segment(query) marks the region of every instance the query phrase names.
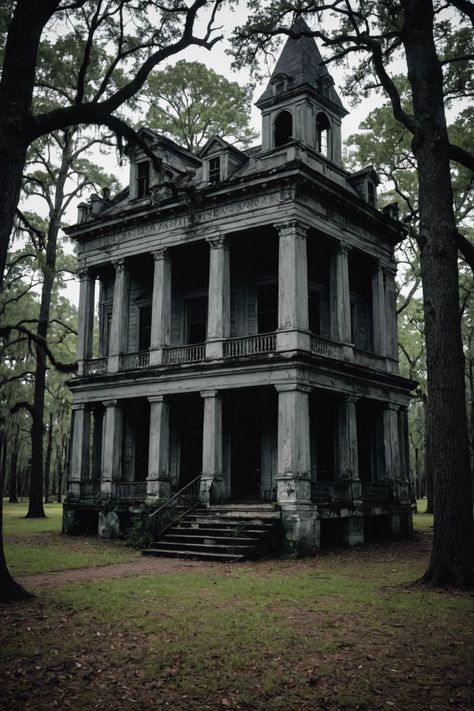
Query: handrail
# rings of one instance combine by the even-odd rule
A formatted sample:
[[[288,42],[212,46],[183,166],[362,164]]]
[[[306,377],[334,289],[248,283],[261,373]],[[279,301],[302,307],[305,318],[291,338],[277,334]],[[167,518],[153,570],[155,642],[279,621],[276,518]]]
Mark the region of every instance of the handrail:
[[[199,499],[201,474],[200,474],[172,496],[149,515],[149,519],[153,519],[158,515],[158,519],[163,518],[163,524],[154,534],[159,537],[166,529],[198,505],[200,498]],[[163,512],[169,512],[169,516],[163,516]]]

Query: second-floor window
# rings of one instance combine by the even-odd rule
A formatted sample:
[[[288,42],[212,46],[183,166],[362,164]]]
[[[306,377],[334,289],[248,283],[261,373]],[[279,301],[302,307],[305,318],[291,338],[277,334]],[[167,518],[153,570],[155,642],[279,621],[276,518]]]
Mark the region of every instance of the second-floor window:
[[[151,340],[151,315],[152,317],[151,305],[147,304],[140,307],[139,310],[138,337],[138,350],[143,351],[149,348]]]
[[[150,186],[150,161],[142,161],[137,164],[136,182],[137,192],[137,197],[140,198],[144,197],[149,194]]]
[[[275,282],[271,284],[264,284],[257,287],[257,325],[258,333],[268,333],[274,331],[278,328],[278,286]]]
[[[209,159],[209,182],[214,183],[220,182],[221,177],[220,172],[220,156]]]

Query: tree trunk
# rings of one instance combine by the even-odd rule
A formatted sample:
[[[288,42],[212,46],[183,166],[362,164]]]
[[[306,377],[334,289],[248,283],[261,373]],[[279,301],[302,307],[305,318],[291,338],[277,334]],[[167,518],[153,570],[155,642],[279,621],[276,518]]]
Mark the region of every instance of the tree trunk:
[[[406,53],[409,80],[412,92],[414,115],[419,127],[412,143],[417,162],[419,177],[420,236],[429,401],[429,443],[434,481],[434,532],[432,553],[429,567],[422,579],[423,583],[470,588],[474,587],[474,530],[465,397],[464,366],[460,317],[456,233],[450,172],[448,137],[444,110],[442,73],[433,39],[433,9],[431,0],[401,0],[405,15],[402,38]]]
[[[28,592],[23,589],[12,577],[8,569],[4,553],[3,534],[3,498],[4,476],[4,468],[0,472],[0,563],[0,602],[8,602],[32,596]],[[4,427],[0,426],[0,462],[2,459],[2,455],[4,443]]]
[[[49,422],[47,443],[46,460],[45,465],[44,488],[44,503],[50,503],[50,474],[51,468],[52,446],[53,424],[53,416],[52,411],[49,415]]]
[[[432,455],[432,449],[430,439],[430,425],[429,420],[428,397],[424,392],[423,397],[424,433],[424,472],[426,491],[427,504],[426,513],[433,514],[433,471],[431,455]]]
[[[18,464],[19,442],[19,423],[15,417],[13,428],[14,433],[13,438],[13,445],[10,464],[9,498],[9,503],[18,503],[17,493],[18,485]],[[5,444],[5,452],[6,450],[6,442]],[[4,470],[6,473],[6,468]]]
[[[44,479],[43,475],[44,411],[47,365],[47,358],[46,351],[42,343],[36,343],[36,366],[31,434],[31,468],[29,506],[26,518],[40,518],[45,517],[43,502],[43,495]],[[69,129],[64,132],[64,142],[61,166],[58,175],[55,190],[54,206],[49,216],[49,221],[45,264],[43,270],[43,280],[39,318],[38,317],[37,335],[46,343],[48,334],[50,313],[51,297],[56,271],[57,243],[63,209],[64,189],[70,163],[71,149],[71,135],[74,129]]]

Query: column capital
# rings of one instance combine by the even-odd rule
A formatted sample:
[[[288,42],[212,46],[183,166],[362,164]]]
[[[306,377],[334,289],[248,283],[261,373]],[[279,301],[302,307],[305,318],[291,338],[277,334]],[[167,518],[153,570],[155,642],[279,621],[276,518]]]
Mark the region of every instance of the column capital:
[[[77,279],[78,277],[79,281],[81,281],[92,278],[92,272],[91,268],[84,265],[80,265],[76,272]]]
[[[117,406],[119,401],[116,398],[115,400],[111,400],[103,401],[103,405],[105,408],[109,408]]]
[[[160,403],[164,401],[166,396],[162,394],[160,395],[156,395],[147,397],[148,402],[153,403]]]
[[[309,393],[312,391],[312,387],[298,382],[291,383],[274,384],[275,389],[278,393],[282,392],[286,392],[297,391],[305,393]]]
[[[397,273],[397,266],[395,262],[388,264],[382,264],[382,270],[385,276],[391,278],[395,278],[395,277]]]
[[[295,219],[277,223],[274,223],[274,227],[278,232],[280,236],[283,234],[292,234],[294,233],[305,239],[309,230],[309,225],[301,221]]]
[[[201,391],[200,394],[202,398],[215,398],[220,396],[220,391],[216,390],[208,390],[204,391]]]
[[[117,273],[121,273],[124,271],[125,267],[125,258],[121,258],[117,260],[112,260],[112,264],[116,272]]]
[[[346,255],[348,255],[353,248],[352,245],[348,244],[348,243],[343,241],[339,241],[337,244],[336,250],[340,253]]]
[[[230,247],[229,240],[227,236],[226,236],[219,233],[217,234],[206,237],[206,241],[207,241],[211,249],[229,249]]]
[[[74,411],[78,411],[83,410],[86,408],[86,404],[83,402],[79,403],[72,403],[71,408]]]
[[[398,412],[400,409],[400,405],[396,404],[398,403],[387,402],[386,404],[385,402],[385,408],[387,411],[391,411]]]
[[[169,257],[169,251],[168,247],[162,247],[156,250],[155,250],[151,253],[155,262],[160,261],[158,260],[168,259]]]
[[[351,394],[346,394],[345,396],[344,394],[345,401],[348,403],[352,403],[356,404],[360,399],[360,396]]]

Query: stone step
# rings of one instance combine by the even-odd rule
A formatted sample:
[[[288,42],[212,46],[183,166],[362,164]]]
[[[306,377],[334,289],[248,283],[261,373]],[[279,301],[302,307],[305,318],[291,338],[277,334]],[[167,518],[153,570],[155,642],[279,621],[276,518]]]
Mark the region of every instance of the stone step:
[[[234,531],[239,530],[247,532],[252,531],[260,533],[264,533],[273,529],[274,523],[256,523],[252,521],[244,523],[242,520],[238,521],[226,521],[217,518],[191,519],[186,518],[179,522],[181,527],[189,528],[194,530],[198,530],[204,528],[209,529]]]
[[[263,534],[268,532],[272,529],[264,528],[258,528],[254,527],[248,528],[241,528],[225,526],[208,526],[200,524],[190,524],[187,522],[182,525],[176,525],[170,528],[165,532],[168,534],[178,532],[193,536],[234,536],[238,534],[257,538]]]
[[[207,551],[191,551],[187,549],[183,550],[174,550],[164,549],[158,546],[154,546],[147,549],[142,550],[143,555],[162,557],[193,559],[226,562],[235,562],[244,560],[245,556],[241,554],[231,553],[226,553]]]
[[[230,535],[224,536],[209,535],[209,534],[192,535],[182,532],[180,528],[179,531],[181,532],[167,531],[162,540],[168,542],[184,542],[197,543],[199,540],[206,544],[215,545],[219,544],[230,545],[245,545],[252,546],[260,539],[257,537],[239,537]]]

